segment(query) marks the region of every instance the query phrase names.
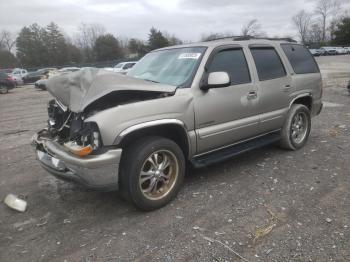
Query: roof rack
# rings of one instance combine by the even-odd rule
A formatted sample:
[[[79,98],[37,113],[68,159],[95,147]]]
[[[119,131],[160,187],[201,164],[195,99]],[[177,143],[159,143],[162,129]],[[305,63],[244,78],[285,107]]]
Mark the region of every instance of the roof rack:
[[[289,42],[296,43],[298,42],[291,38],[277,38],[261,37],[257,37],[248,35],[246,36],[234,36],[222,37],[211,39],[204,41],[205,42],[220,40],[227,39],[231,39],[234,41],[239,41],[256,40],[262,40],[279,41],[284,41]]]
[[[281,41],[292,42],[297,43],[297,41],[291,38],[277,38],[261,37],[248,36],[250,35],[246,36],[242,36],[233,38],[234,41],[238,41],[251,40],[253,39],[258,40],[266,40],[277,41]]]

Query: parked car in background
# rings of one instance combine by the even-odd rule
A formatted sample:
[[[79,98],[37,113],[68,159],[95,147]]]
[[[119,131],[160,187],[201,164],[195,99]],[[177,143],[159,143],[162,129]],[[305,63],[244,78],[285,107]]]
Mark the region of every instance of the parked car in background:
[[[46,83],[47,79],[50,79],[51,77],[61,75],[61,74],[75,72],[80,70],[80,68],[76,67],[65,67],[58,70],[52,70],[48,73],[46,78],[42,78],[38,80],[34,83],[35,88],[43,90],[46,90]]]
[[[4,94],[8,93],[8,90],[15,88],[16,84],[14,80],[11,75],[8,74],[3,71],[0,71],[0,94]]]
[[[74,72],[78,71],[81,69],[78,67],[64,67],[56,71],[59,73]]]
[[[335,47],[336,51],[338,55],[342,55],[347,54],[347,50],[345,48],[341,47]]]
[[[344,47],[344,48],[347,52],[347,54],[350,54],[350,47]]]
[[[24,83],[27,84],[35,83],[36,81],[40,79],[44,79],[48,77],[51,72],[58,70],[55,68],[42,68],[44,69],[40,69],[34,72],[29,73],[24,77],[23,78]]]
[[[104,67],[103,70],[107,71],[114,72],[114,68],[112,67]]]
[[[322,47],[319,49],[323,50],[325,56],[326,55],[336,55],[338,54],[336,48],[334,47]]]
[[[44,90],[48,89],[46,87],[46,83],[47,79],[40,79],[38,80],[34,83],[34,87],[37,89]]]
[[[24,77],[28,74],[27,70],[19,68],[14,68],[11,74],[11,75],[15,81],[17,86],[22,85],[23,85],[24,81],[23,83],[23,77]]]
[[[309,49],[310,53],[314,56],[320,56],[322,52],[318,49]]]
[[[144,56],[126,76],[118,74],[99,74],[99,70],[94,69],[78,71],[73,79],[63,75],[48,80],[48,91],[55,98],[48,103],[48,125],[32,138],[37,158],[43,168],[58,178],[79,182],[87,186],[121,191],[122,196],[143,210],[154,210],[167,204],[176,196],[181,187],[187,167],[191,162],[194,167],[203,167],[277,141],[284,149],[297,150],[306,145],[311,129],[311,118],[319,114],[322,108],[322,79],[316,60],[303,45],[282,40],[253,39],[243,38],[210,41],[155,50]]]
[[[132,61],[128,62],[124,62],[118,63],[115,67],[114,65],[113,71],[119,73],[125,74],[138,62],[136,61]]]

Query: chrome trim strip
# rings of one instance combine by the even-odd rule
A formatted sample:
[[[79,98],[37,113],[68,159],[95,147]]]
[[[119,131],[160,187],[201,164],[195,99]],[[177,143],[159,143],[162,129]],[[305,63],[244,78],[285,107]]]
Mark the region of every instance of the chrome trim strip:
[[[276,129],[276,130],[265,133],[264,133],[260,135],[243,140],[221,147],[215,149],[199,154],[193,156],[193,158],[205,155],[223,149],[242,143],[246,142],[250,140],[264,136],[272,133],[280,131],[282,129]]]

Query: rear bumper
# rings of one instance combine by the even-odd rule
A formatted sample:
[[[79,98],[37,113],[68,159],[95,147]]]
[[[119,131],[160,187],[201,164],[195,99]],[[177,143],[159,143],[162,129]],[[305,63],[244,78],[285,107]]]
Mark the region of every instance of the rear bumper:
[[[122,152],[122,149],[111,149],[99,155],[89,155],[85,157],[79,157],[69,152],[65,147],[54,141],[41,136],[42,131],[40,131],[32,138],[32,144],[35,149],[37,159],[43,168],[55,176],[60,179],[77,182],[78,183],[91,188],[107,190],[114,190],[118,189],[118,177],[119,165]]]
[[[320,99],[321,100],[314,101],[312,107],[312,116],[316,116],[320,114],[322,110],[323,106],[322,100]]]

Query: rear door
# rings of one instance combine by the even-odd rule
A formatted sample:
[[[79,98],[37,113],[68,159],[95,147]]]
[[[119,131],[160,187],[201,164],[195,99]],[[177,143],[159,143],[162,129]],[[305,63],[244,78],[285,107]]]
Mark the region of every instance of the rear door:
[[[290,97],[293,91],[292,80],[290,73],[288,73],[286,68],[283,63],[280,55],[278,51],[275,47],[267,45],[251,45],[250,49],[255,65],[258,78],[258,83],[259,103],[258,107],[260,112],[260,123],[259,128],[261,133],[264,133],[276,130],[281,128],[284,122],[285,115],[289,108]]]

